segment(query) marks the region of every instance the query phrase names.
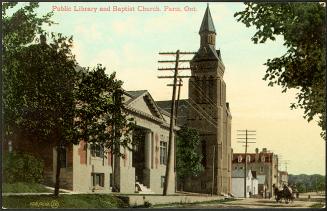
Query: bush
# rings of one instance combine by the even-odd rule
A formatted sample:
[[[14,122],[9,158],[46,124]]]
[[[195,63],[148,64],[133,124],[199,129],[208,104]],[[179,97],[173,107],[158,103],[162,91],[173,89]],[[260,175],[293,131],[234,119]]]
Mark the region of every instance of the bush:
[[[43,172],[44,164],[43,160],[37,158],[29,154],[12,152],[13,153],[8,153],[4,158],[3,168],[4,180],[7,183],[25,182],[32,183],[39,183],[43,181]]]

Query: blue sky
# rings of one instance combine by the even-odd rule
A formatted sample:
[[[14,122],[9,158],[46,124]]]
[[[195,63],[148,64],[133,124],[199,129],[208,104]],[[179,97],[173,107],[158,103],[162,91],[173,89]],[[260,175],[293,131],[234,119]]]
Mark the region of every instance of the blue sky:
[[[124,89],[129,90],[148,90],[155,100],[164,100],[171,99],[171,88],[165,85],[171,81],[156,78],[164,73],[157,71],[158,65],[157,60],[164,59],[157,54],[162,51],[197,51],[200,41],[198,33],[207,3],[148,3],[144,2],[130,3],[70,3],[48,2],[41,3],[40,14],[51,11],[54,6],[82,7],[133,7],[136,11],[138,6],[153,7],[159,7],[161,12],[94,12],[54,11],[53,20],[59,24],[50,27],[49,31],[60,32],[66,35],[74,35],[74,52],[79,63],[83,66],[95,66],[100,63],[107,67],[107,74],[116,71],[118,78],[124,81]],[[243,3],[210,3],[210,8],[217,34],[216,41],[216,47],[221,50],[222,58],[226,68],[224,78],[227,85],[227,99],[230,103],[233,118],[232,123],[232,146],[235,152],[244,152],[242,146],[236,142],[236,129],[257,129],[257,143],[249,148],[249,152],[254,152],[255,147],[261,148],[265,147],[282,156],[282,160],[290,160],[287,168],[290,173],[325,174],[325,144],[319,135],[320,129],[315,122],[308,123],[302,118],[303,110],[289,110],[290,103],[294,101],[296,91],[281,94],[281,87],[268,87],[266,82],[262,80],[265,73],[265,63],[267,59],[281,56],[286,50],[282,44],[282,38],[278,37],[276,41],[269,41],[265,44],[254,44],[249,40],[255,32],[255,28],[246,28],[244,24],[237,22],[233,16],[235,12],[240,11],[245,7]],[[172,12],[164,11],[165,6],[181,8],[182,12]],[[182,90],[182,98],[187,98],[187,80]],[[196,11],[183,11],[184,7],[194,8]],[[190,74],[185,70],[182,74]],[[282,164],[281,170],[286,169]]]

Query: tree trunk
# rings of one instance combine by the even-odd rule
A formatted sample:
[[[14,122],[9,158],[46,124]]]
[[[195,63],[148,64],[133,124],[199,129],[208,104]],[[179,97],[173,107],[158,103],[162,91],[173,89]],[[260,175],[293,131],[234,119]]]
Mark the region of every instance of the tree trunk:
[[[61,150],[61,144],[59,143],[56,148],[57,152],[56,167],[56,173],[54,195],[55,196],[57,197],[59,195],[60,179],[61,162],[59,161],[61,161],[60,157],[61,153],[60,154]]]

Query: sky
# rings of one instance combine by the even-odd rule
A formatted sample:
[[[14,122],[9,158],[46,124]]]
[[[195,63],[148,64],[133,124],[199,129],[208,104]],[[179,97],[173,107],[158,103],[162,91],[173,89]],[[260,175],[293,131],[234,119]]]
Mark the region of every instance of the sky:
[[[95,67],[99,63],[105,66],[109,75],[115,70],[118,78],[124,82],[124,90],[148,90],[155,100],[171,100],[172,88],[165,85],[172,81],[156,77],[164,74],[156,69],[163,66],[156,61],[169,58],[160,56],[158,52],[169,51],[197,51],[200,45],[200,38],[198,33],[207,3],[188,3],[184,2],[172,3],[155,2],[117,3],[110,2],[94,3],[73,3],[47,2],[40,4],[39,14],[54,11],[53,20],[58,24],[48,27],[48,31],[59,32],[69,36],[72,35],[74,40],[73,50],[78,62],[81,66]],[[244,147],[236,141],[236,131],[245,129],[256,130],[256,143],[250,145],[247,152],[254,152],[255,148],[267,148],[278,155],[281,161],[280,170],[287,170],[292,174],[325,174],[325,142],[320,136],[321,130],[315,121],[308,123],[303,117],[303,110],[290,110],[290,104],[295,101],[296,90],[292,90],[286,93],[281,93],[281,87],[267,87],[268,82],[262,80],[266,69],[264,65],[267,59],[281,56],[286,52],[282,37],[277,37],[277,41],[269,41],[264,44],[253,44],[250,39],[255,32],[255,28],[248,28],[233,17],[235,12],[242,11],[245,7],[243,3],[227,3],[213,2],[209,4],[217,35],[216,40],[216,48],[221,50],[222,59],[225,66],[224,79],[227,85],[226,97],[232,114],[232,147],[235,152],[244,152]],[[182,89],[181,98],[187,98],[188,92],[188,81],[184,79],[184,85]],[[81,8],[96,8],[96,11],[82,11]],[[110,11],[100,11],[100,8],[110,8]],[[141,11],[143,7],[151,11]],[[187,70],[181,73],[188,76]]]

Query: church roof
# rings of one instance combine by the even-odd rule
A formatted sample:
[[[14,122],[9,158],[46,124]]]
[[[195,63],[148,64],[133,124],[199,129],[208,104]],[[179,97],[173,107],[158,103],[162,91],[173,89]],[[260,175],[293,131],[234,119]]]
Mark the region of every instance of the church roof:
[[[210,45],[203,47],[201,47],[191,60],[196,61],[200,61],[209,60],[207,61],[216,60],[220,60],[222,62],[221,56],[220,54],[220,50],[215,50],[214,46]]]
[[[216,33],[215,29],[211,15],[209,7],[209,5],[208,5],[205,12],[201,25],[199,33],[204,32],[212,32]]]
[[[185,124],[187,120],[187,115],[189,107],[188,104],[188,99],[181,99],[180,98],[178,107],[177,124],[179,126],[181,126]],[[156,101],[156,104],[167,113],[170,115],[171,109],[171,100],[167,100],[165,101]]]

